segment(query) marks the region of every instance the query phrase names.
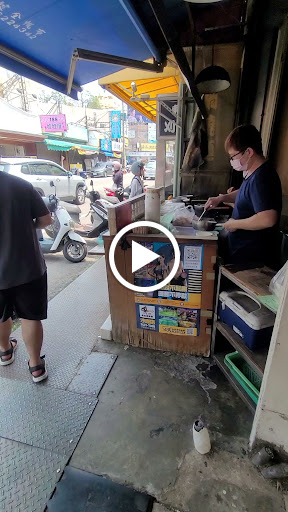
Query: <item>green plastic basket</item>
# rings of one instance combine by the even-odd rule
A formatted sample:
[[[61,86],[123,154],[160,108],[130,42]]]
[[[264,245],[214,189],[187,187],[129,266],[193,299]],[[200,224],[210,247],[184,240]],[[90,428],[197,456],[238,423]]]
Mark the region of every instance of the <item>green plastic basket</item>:
[[[257,404],[258,402],[261,385],[262,381],[262,377],[258,375],[258,373],[252,369],[249,365],[237,351],[226,355],[224,361],[226,365],[229,369],[235,378],[245,390],[252,400]]]

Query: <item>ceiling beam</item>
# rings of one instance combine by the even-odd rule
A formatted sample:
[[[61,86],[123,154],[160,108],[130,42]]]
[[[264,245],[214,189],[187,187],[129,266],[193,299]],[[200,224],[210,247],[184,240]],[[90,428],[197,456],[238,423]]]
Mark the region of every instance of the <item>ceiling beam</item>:
[[[72,56],[67,84],[67,94],[70,94],[76,67],[78,61],[83,60],[93,62],[99,62],[106,63],[127,68],[141,69],[142,70],[158,73],[162,72],[166,62],[159,62],[154,59],[154,62],[151,63],[128,58],[93,51],[84,49],[77,48],[74,51]]]
[[[207,118],[207,113],[205,105],[200,95],[193,76],[191,69],[184,51],[181,45],[179,35],[170,21],[167,15],[167,10],[166,10],[162,0],[148,0],[149,3],[159,26],[168,45],[172,52],[179,67],[196,102],[203,117]]]

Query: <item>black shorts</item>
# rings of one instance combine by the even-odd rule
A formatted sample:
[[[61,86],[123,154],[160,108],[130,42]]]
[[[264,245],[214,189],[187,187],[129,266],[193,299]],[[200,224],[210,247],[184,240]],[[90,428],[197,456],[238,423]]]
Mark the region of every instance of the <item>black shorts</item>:
[[[19,318],[30,320],[42,320],[47,318],[47,274],[46,271],[42,277],[25,284],[4,290],[0,290],[0,322],[4,322],[10,318],[13,314],[14,311]]]

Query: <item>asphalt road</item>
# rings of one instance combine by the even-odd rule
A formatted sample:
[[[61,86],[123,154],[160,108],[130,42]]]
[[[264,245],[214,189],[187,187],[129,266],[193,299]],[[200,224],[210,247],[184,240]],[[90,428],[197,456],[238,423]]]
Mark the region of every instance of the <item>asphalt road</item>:
[[[50,300],[79,276],[102,256],[96,255],[88,255],[82,263],[72,263],[65,259],[62,252],[61,253],[51,254],[45,254],[45,260],[47,265],[48,275],[48,298]],[[101,196],[105,197],[104,187],[111,187],[112,183],[112,177],[105,178],[93,178],[94,189],[98,191]],[[85,217],[89,210],[90,201],[86,199],[85,204],[81,208],[83,219],[83,223],[87,224]],[[130,173],[123,176],[123,183],[124,187],[130,185],[133,176]],[[96,239],[86,239],[88,250],[96,245]],[[154,181],[150,180],[146,180],[145,184],[152,186],[154,185]],[[91,179],[88,179],[86,184],[89,190]]]

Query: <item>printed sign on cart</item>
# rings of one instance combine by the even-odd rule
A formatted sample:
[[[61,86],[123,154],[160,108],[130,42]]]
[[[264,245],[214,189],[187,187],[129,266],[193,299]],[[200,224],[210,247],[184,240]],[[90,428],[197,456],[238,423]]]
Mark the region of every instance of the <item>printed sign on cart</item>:
[[[135,294],[137,326],[139,328],[168,334],[198,336],[200,332],[200,317],[202,282],[203,254],[203,245],[179,244],[181,259],[178,271],[169,284],[156,292]],[[159,254],[159,259],[154,261],[134,273],[134,284],[142,287],[154,285],[162,281],[169,274],[174,262],[173,246],[168,243],[149,243],[143,242],[142,245],[148,249]]]
[[[40,115],[40,119],[41,127],[43,132],[62,132],[67,131],[66,115],[64,114],[56,114],[54,115]]]

